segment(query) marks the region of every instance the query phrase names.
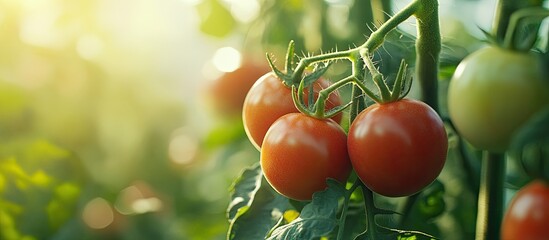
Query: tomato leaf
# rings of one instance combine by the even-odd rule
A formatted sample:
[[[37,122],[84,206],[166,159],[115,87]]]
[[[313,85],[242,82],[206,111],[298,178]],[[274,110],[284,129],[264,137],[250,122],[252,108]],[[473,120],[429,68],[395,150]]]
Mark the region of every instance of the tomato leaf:
[[[339,199],[343,198],[345,194],[345,189],[334,180],[328,179],[328,185],[329,187],[325,190],[314,194],[311,202],[304,207],[299,217],[290,223],[275,229],[268,239],[271,240],[294,239],[315,239],[330,234],[338,224],[339,222],[336,216],[339,204],[338,203]]]
[[[255,164],[255,165],[249,168],[245,169],[242,173],[234,182],[230,189],[231,201],[228,207],[227,212],[227,216],[230,221],[234,220],[240,208],[251,205],[254,196],[259,189],[261,185],[262,172],[259,164]]]
[[[264,178],[259,164],[255,164],[252,168],[246,169],[242,174],[235,182],[231,191],[231,201],[227,212],[230,223],[227,239],[263,239],[268,235],[272,228],[280,224],[283,219],[283,212],[290,207],[288,199],[274,192]]]

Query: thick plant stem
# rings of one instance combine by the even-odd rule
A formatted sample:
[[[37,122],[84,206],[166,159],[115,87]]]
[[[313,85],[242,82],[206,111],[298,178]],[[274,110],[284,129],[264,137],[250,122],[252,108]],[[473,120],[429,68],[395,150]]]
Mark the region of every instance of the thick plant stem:
[[[503,213],[504,203],[504,193],[503,188],[505,177],[505,155],[501,153],[493,153],[485,151],[482,159],[481,182],[478,201],[478,207],[476,233],[476,240],[484,240],[499,239],[501,222]]]
[[[439,56],[441,49],[441,39],[438,15],[438,0],[420,0],[420,4],[415,15],[417,19],[417,25],[418,37],[416,41],[416,77],[419,81],[421,90],[421,100],[433,108],[438,113],[438,76]],[[420,192],[407,198],[405,204],[402,221],[404,221],[415,203]]]
[[[438,0],[422,0],[419,8],[415,15],[417,19],[417,25],[418,37],[416,41],[416,77],[419,81],[421,90],[421,100],[426,103],[438,112],[438,78],[439,56],[441,49],[441,39],[438,15]]]

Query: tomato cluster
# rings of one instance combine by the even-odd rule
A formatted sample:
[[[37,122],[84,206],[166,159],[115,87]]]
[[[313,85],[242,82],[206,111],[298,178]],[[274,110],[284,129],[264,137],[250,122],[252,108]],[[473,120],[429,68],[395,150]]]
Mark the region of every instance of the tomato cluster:
[[[310,200],[313,193],[325,189],[327,177],[345,183],[353,168],[363,183],[373,191],[386,196],[395,197],[411,195],[419,191],[434,181],[444,166],[447,149],[447,138],[443,123],[435,111],[425,103],[416,100],[406,99],[380,104],[374,104],[359,114],[350,127],[348,136],[339,124],[341,113],[336,115],[331,119],[318,119],[307,115],[298,111],[291,97],[292,91],[273,73],[268,73],[260,78],[249,91],[243,106],[243,121],[246,132],[250,140],[261,152],[261,164],[265,177],[275,190],[287,197],[298,200]],[[337,91],[331,93],[326,102],[326,111],[342,104]],[[313,83],[313,91],[316,97],[321,89],[328,87],[328,82],[322,78]],[[306,98],[309,90],[303,92]]]

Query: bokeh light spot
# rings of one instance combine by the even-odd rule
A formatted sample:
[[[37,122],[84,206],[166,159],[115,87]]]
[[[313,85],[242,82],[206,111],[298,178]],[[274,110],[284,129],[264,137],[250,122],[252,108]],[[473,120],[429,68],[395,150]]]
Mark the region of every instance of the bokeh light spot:
[[[86,224],[88,226],[93,229],[102,229],[107,227],[114,222],[114,213],[112,208],[108,201],[102,198],[97,197],[93,199],[87,203],[83,210],[82,216],[83,220]]]
[[[192,163],[196,156],[199,150],[199,145],[196,139],[186,134],[179,134],[181,135],[174,136],[171,140],[169,147],[169,157],[174,163],[182,165],[186,165]]]
[[[258,1],[256,0],[232,0],[230,10],[233,17],[237,20],[243,23],[248,23],[256,19],[259,14],[260,10],[260,5]]]
[[[159,199],[155,197],[150,197],[152,198],[147,198],[139,199],[133,202],[132,207],[135,213],[140,214],[146,213],[149,212],[156,212],[162,209],[162,201]]]
[[[242,59],[241,53],[237,50],[231,47],[224,47],[217,50],[214,55],[212,61],[215,67],[219,70],[223,72],[231,72],[237,69],[241,64],[241,57]]]

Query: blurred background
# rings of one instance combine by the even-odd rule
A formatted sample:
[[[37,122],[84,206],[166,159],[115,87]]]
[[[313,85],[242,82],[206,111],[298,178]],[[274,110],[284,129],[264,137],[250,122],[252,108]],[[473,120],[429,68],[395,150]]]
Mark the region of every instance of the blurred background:
[[[241,89],[268,71],[264,53],[272,53],[277,65],[283,62],[285,48],[290,40],[295,40],[298,55],[349,48],[361,44],[384,16],[375,16],[370,1],[348,0],[156,0],[0,0],[0,240],[70,239],[224,239],[228,227],[225,212],[229,199],[229,186],[243,168],[258,161],[259,153],[247,140],[240,119]],[[441,23],[444,43],[442,78],[448,77],[459,60],[482,44],[479,39],[485,38],[479,28],[489,29],[496,0],[440,0]],[[413,58],[410,39],[393,38],[385,48],[389,59],[384,65],[388,71],[403,58]],[[413,38],[415,25],[413,19],[401,26],[401,34]],[[390,1],[388,14],[396,12],[410,1]],[[336,65],[328,74],[334,78],[348,71],[348,67]],[[476,216],[472,213],[461,220],[466,221]]]

